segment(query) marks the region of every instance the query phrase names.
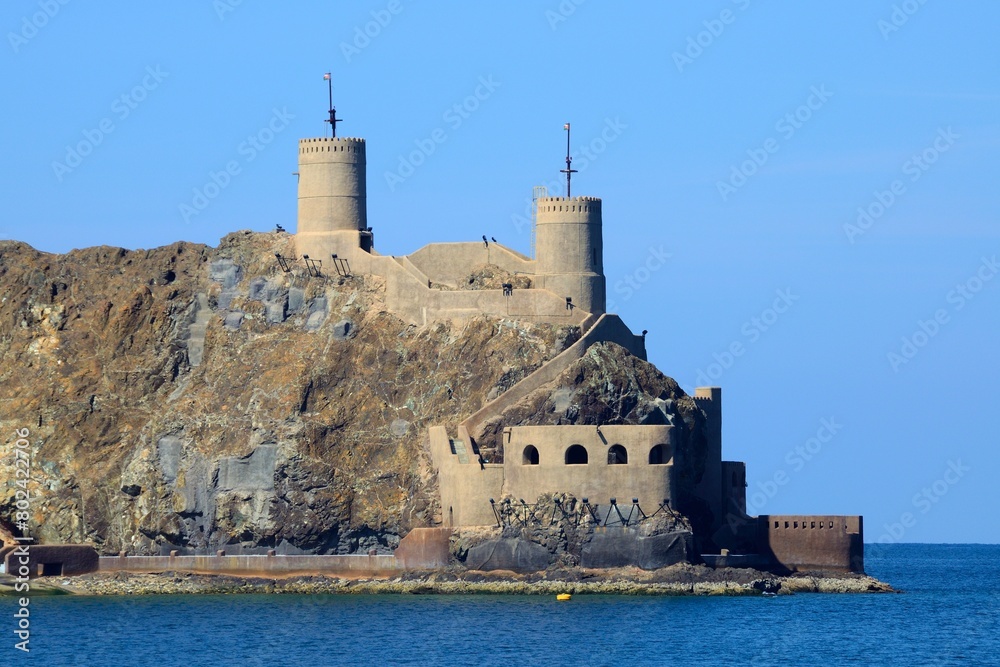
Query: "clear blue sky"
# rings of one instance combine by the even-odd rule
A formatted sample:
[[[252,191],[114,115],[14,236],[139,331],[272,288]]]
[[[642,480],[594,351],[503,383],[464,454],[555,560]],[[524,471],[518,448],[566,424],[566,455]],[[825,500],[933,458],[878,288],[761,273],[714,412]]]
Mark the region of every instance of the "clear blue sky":
[[[809,3],[716,0],[696,3],[500,2],[238,2],[162,3],[9,0],[0,9],[4,120],[0,233],[53,253],[97,244],[150,248],[180,239],[211,244],[233,229],[294,229],[296,210],[296,141],[325,133],[326,71],[333,71],[341,134],[368,139],[369,218],[381,253],[406,254],[428,242],[477,239],[485,233],[527,253],[530,230],[519,223],[534,185],[558,182],[565,142],[563,123],[572,122],[576,174],[573,193],[603,197],[609,301],[635,331],[648,329],[649,359],[688,390],[706,379],[725,388],[724,456],[748,462],[751,506],[761,513],[863,513],[868,541],[999,542],[1000,524],[991,514],[998,484],[1000,284],[997,181],[1000,144],[1000,5],[985,0]],[[231,162],[238,172],[218,189],[211,180]]]

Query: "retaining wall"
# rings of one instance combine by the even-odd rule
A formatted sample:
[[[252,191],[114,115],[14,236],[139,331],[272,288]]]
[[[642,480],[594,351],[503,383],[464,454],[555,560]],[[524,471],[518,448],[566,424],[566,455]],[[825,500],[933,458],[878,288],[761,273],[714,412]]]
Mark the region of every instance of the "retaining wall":
[[[405,536],[394,553],[385,555],[249,555],[139,556],[107,556],[99,558],[99,571],[151,572],[176,571],[240,575],[257,574],[276,574],[317,573],[336,575],[380,576],[406,570],[432,569],[448,565],[451,528],[415,528]]]
[[[99,571],[155,572],[176,571],[237,575],[258,574],[282,574],[309,573],[370,575],[389,574],[403,569],[395,555],[285,555],[279,556],[255,555],[245,556],[124,556],[100,557]]]

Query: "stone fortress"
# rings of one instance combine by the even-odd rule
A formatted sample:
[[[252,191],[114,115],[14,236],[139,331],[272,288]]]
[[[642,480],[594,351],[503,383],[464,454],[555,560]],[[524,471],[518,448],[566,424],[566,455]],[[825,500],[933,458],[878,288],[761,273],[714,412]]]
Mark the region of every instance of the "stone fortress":
[[[579,326],[582,336],[561,353],[464,419],[451,434],[444,425],[429,428],[431,457],[438,474],[443,525],[455,528],[498,525],[495,499],[535,499],[544,494],[563,493],[591,501],[600,516],[610,512],[612,499],[621,499],[625,509],[633,498],[652,508],[706,507],[707,518],[694,533],[701,558],[711,565],[768,567],[788,571],[808,570],[863,571],[863,533],[861,516],[746,516],[746,472],[744,463],[722,460],[722,399],[719,387],[697,387],[694,400],[705,416],[707,449],[702,473],[693,490],[678,483],[674,424],[626,425],[502,426],[504,463],[492,463],[476,443],[486,423],[498,419],[505,409],[551,380],[598,342],[614,342],[645,361],[644,336],[633,334],[617,315],[606,312],[601,199],[592,197],[538,197],[534,207],[534,259],[491,241],[430,244],[407,256],[385,256],[377,253],[366,207],[366,145],[364,139],[332,137],[299,141],[297,254],[329,273],[371,273],[385,279],[386,305],[398,316],[418,326],[444,320],[459,321],[484,314],[517,320]],[[461,283],[483,265],[497,267],[509,281],[486,289],[463,289]],[[630,529],[618,527],[624,541]]]
[[[491,240],[430,244],[406,256],[379,255],[367,216],[366,145],[364,139],[331,137],[300,140],[298,158],[298,217],[293,256],[276,258],[284,271],[290,262],[306,266],[310,277],[376,276],[383,287],[385,308],[416,328],[448,322],[461,324],[482,316],[552,325],[573,333],[556,346],[560,351],[530,373],[483,397],[478,410],[422,432],[437,483],[440,527],[414,527],[401,537],[393,553],[292,555],[228,555],[220,548],[215,554],[142,556],[101,556],[89,545],[54,545],[35,548],[25,569],[31,576],[101,570],[255,573],[321,572],[382,573],[448,567],[459,557],[468,569],[538,571],[559,563],[573,541],[573,562],[587,568],[630,566],[653,569],[679,562],[703,562],[716,567],[750,567],[775,571],[863,572],[864,562],[861,516],[747,516],[746,511],[745,464],[722,458],[722,393],[719,387],[698,387],[693,397],[673,395],[687,405],[682,420],[673,399],[656,398],[660,405],[638,424],[525,425],[510,418],[529,397],[548,392],[562,373],[601,348],[615,344],[645,362],[645,335],[635,335],[616,314],[607,313],[603,253],[602,200],[591,197],[537,197],[534,204],[533,259]],[[1,535],[0,560],[12,573],[18,553],[12,538]],[[191,326],[204,330],[210,312],[205,294],[198,294]],[[182,441],[170,435],[159,440],[159,456],[172,452],[175,469]],[[459,554],[465,534],[485,538]],[[201,349],[189,344],[190,363],[200,364]],[[260,448],[273,469],[274,445]],[[220,463],[220,480],[230,468]],[[263,466],[261,480],[273,481]]]

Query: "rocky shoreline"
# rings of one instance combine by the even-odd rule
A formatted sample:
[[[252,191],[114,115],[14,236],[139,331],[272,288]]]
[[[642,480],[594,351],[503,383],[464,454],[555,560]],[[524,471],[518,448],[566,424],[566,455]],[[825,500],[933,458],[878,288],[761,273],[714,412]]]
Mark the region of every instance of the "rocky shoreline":
[[[188,572],[138,573],[114,572],[97,573],[71,578],[53,578],[45,581],[46,587],[77,595],[243,594],[470,594],[555,595],[559,593],[617,595],[726,595],[735,596],[748,595],[810,593],[897,593],[890,585],[865,575],[834,575],[812,574],[777,576],[755,570],[724,568],[718,570],[685,564],[650,572],[626,568],[603,571],[565,569],[522,575],[511,573],[457,571],[413,572],[398,577],[378,579],[368,578],[350,579],[316,575],[281,578],[197,574]]]

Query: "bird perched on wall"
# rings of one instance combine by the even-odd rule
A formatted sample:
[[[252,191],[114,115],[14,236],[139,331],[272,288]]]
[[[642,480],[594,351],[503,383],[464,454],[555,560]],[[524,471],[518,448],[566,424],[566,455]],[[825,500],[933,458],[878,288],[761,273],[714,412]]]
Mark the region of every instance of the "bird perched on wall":
[[[496,238],[491,236],[490,238],[494,243],[498,243],[496,239],[494,239]]]
[[[484,243],[484,247],[486,247],[488,248],[489,243],[485,234],[484,236],[483,234],[482,239]]]

